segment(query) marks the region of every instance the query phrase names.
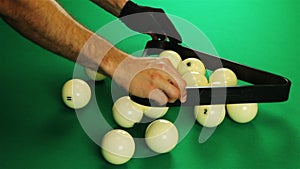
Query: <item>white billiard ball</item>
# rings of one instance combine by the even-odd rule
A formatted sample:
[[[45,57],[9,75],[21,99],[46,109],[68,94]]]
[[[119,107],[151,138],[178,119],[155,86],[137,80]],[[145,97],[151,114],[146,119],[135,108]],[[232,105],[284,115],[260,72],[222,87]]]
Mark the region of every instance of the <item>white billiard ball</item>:
[[[152,150],[157,153],[165,153],[169,152],[173,149],[174,149],[178,142],[179,137],[177,128],[176,127],[173,123],[167,120],[163,119],[158,119],[149,124],[149,125],[146,130],[145,136],[145,140],[148,147]]]
[[[241,104],[227,104],[226,106],[227,112],[230,118],[239,123],[247,123],[251,121],[256,117],[258,110],[258,104],[256,103],[245,103]]]
[[[182,77],[186,82],[188,87],[195,86],[208,86],[208,81],[206,77],[202,74],[198,72],[186,72]]]
[[[180,55],[176,52],[171,50],[165,50],[161,52],[158,56],[158,57],[163,58],[168,58],[174,67],[177,68],[179,64],[182,60]]]
[[[125,128],[129,128],[134,126],[135,123],[139,123],[142,119],[143,115],[143,111],[140,107],[136,106],[130,98],[129,96],[124,96],[120,98],[114,103],[112,111],[113,111],[113,117],[116,123],[121,126]]]
[[[136,106],[141,107],[139,108],[143,110],[144,115],[152,119],[157,119],[164,116],[168,111],[169,109],[169,107],[154,107],[142,105],[138,103],[134,102],[133,102]]]
[[[133,157],[135,150],[135,143],[133,137],[127,132],[123,130],[118,129],[114,129],[105,134],[102,140],[101,144],[102,152],[103,157],[109,162],[113,164],[118,165],[123,164],[127,162]]]
[[[85,68],[85,72],[87,76],[91,79],[95,81],[101,81],[105,79],[106,77],[106,76],[100,73],[89,68]]]
[[[179,63],[179,64],[177,69],[180,74],[183,75],[188,72],[198,72],[204,75],[205,75],[206,71],[205,65],[200,60],[196,58],[188,58],[186,59]]]
[[[236,74],[231,70],[227,68],[221,68],[217,69],[210,75],[209,80],[210,84],[213,86],[236,86],[238,82],[238,80]]]
[[[152,119],[157,119],[162,117],[168,112],[169,108],[170,107],[146,107],[148,108],[144,109],[144,115]]]
[[[91,98],[91,90],[89,85],[84,81],[80,79],[71,79],[64,84],[62,88],[62,98],[65,104],[69,107],[74,109],[78,109],[82,108],[88,104]]]
[[[200,105],[194,107],[194,114],[196,119],[202,126],[207,127],[216,127],[221,124],[224,119],[226,114],[225,105]]]

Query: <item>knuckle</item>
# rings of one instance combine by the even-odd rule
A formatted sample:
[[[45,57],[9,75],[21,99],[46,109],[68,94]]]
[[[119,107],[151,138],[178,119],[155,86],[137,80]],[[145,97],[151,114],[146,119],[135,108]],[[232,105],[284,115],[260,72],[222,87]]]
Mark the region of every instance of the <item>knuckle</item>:
[[[152,82],[151,80],[152,84],[153,85],[155,84],[153,83],[157,80],[161,79],[160,75],[157,73],[153,73],[150,75]]]

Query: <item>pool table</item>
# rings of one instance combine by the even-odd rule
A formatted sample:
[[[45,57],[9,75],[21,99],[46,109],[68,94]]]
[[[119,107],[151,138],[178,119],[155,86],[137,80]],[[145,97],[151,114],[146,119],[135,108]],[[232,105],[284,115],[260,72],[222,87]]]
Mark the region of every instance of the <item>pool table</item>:
[[[263,1],[253,0],[190,0],[186,1],[172,0],[157,1],[153,0],[144,1],[135,0],[140,4],[163,8],[167,14],[182,18],[200,30],[214,47],[213,51],[208,47],[200,47],[195,50],[216,54],[220,57],[286,77],[291,80],[292,84],[288,101],[268,103],[259,103],[259,111],[255,119],[249,123],[239,124],[231,120],[228,116],[206,141],[199,141],[199,136],[203,127],[195,121],[183,120],[182,124],[177,126],[180,134],[180,141],[175,148],[169,153],[157,155],[145,150],[148,156],[136,156],[127,163],[119,166],[113,165],[103,159],[99,145],[100,140],[91,138],[86,129],[90,123],[81,118],[84,114],[101,112],[102,120],[92,132],[101,135],[108,130],[107,125],[101,131],[101,125],[107,124],[112,128],[121,128],[114,121],[112,117],[112,108],[113,102],[112,91],[124,92],[108,78],[98,83],[93,83],[85,74],[82,67],[42,48],[21,36],[0,19],[1,55],[1,107],[0,130],[1,135],[0,144],[0,169],[59,169],[140,168],[172,169],[195,168],[240,168],[244,169],[261,168],[276,168],[293,169],[300,168],[300,110],[299,106],[300,84],[299,58],[300,54],[300,0],[267,0]],[[58,2],[76,19],[88,28],[95,32],[117,19],[89,1],[83,0],[59,0]],[[85,80],[92,86],[93,94],[91,103],[81,110],[76,111],[65,106],[61,98],[61,88],[66,81],[75,77]],[[144,48],[145,44],[151,38],[146,35],[139,35],[120,42],[116,45],[126,52],[133,53]],[[192,108],[171,107],[164,118],[175,122],[179,116],[191,116]],[[125,129],[135,137],[142,138],[147,122],[136,125],[130,129]],[[114,28],[107,35],[117,33],[119,28]],[[183,37],[184,44],[190,42]],[[184,110],[187,114],[182,114],[180,110]],[[77,74],[73,75],[76,68]],[[97,123],[97,118],[92,121]],[[179,32],[182,30],[178,25]]]

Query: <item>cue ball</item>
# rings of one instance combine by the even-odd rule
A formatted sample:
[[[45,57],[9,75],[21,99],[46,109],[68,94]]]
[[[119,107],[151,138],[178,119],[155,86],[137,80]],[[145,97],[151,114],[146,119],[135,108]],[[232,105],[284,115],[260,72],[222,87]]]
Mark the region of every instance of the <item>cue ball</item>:
[[[87,76],[91,79],[95,81],[101,81],[105,79],[106,77],[106,76],[100,73],[89,68],[85,68],[85,72]]]
[[[237,85],[238,82],[236,74],[231,70],[227,68],[221,68],[217,69],[210,75],[209,80],[210,84],[213,86],[233,86]]]
[[[226,114],[225,105],[203,105],[199,106],[195,106],[194,110],[194,114],[196,119],[202,126],[207,127],[215,127],[221,124],[224,119]]]
[[[177,69],[180,74],[183,75],[188,72],[198,72],[204,75],[205,75],[206,71],[205,65],[200,60],[196,58],[188,58],[186,59],[179,63],[179,64]]]
[[[69,107],[74,109],[78,109],[82,108],[88,104],[91,98],[91,90],[88,84],[84,81],[80,79],[71,79],[64,84],[62,90],[62,97],[65,104]]]
[[[127,162],[133,157],[135,150],[135,143],[133,137],[127,132],[123,130],[119,129],[114,129],[105,134],[103,138],[102,139],[101,145],[102,149],[102,154],[105,159],[109,162],[113,164],[118,165],[123,164]]]
[[[258,110],[258,104],[256,103],[247,103],[243,104],[226,104],[227,112],[230,118],[239,123],[245,123],[249,122],[255,118],[257,114]]]
[[[171,122],[167,120],[163,119],[158,119],[149,124],[149,125],[146,130],[145,135],[145,140],[148,147],[152,150],[157,153],[166,153],[171,151],[175,147],[178,142],[178,131],[175,125]]]
[[[179,64],[182,60],[180,55],[176,52],[171,50],[165,50],[161,52],[158,56],[158,57],[163,58],[168,58],[174,67],[177,69],[177,68]]]
[[[135,123],[139,123],[142,119],[143,115],[143,110],[132,101],[129,96],[124,96],[120,98],[114,103],[112,111],[113,111],[113,117],[117,124],[125,128],[129,128],[133,127]]]
[[[186,81],[188,87],[197,86],[208,86],[208,81],[206,77],[202,74],[198,72],[188,72],[181,76],[183,77],[182,78]]]

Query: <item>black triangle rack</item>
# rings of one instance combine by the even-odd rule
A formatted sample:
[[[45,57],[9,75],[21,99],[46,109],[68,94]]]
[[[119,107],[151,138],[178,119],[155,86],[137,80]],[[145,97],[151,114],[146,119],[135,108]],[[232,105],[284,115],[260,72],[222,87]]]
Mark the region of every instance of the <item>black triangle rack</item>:
[[[218,104],[241,103],[255,103],[278,102],[283,102],[288,100],[291,85],[291,81],[284,77],[264,71],[253,68],[215,56],[188,48],[181,45],[159,40],[152,40],[147,42],[143,55],[146,56],[159,54],[162,50],[172,50],[178,53],[183,60],[187,58],[198,58],[203,62],[207,69],[212,70],[223,67],[231,69],[237,75],[238,79],[250,83],[245,85],[228,87],[215,87],[211,86],[205,87],[187,87],[187,101],[182,104],[179,100],[173,103],[169,103],[163,106],[171,107],[176,106],[188,106],[203,105]],[[153,101],[146,98],[141,98],[134,96],[130,96],[132,100],[138,103],[149,106],[160,106]]]

